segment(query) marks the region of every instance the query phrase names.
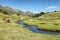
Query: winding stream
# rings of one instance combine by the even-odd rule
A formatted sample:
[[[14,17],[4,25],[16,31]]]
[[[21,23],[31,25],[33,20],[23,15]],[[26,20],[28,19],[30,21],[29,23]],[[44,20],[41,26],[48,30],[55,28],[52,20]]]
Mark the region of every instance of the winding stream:
[[[58,34],[56,35],[60,34],[60,32],[52,32],[46,31],[38,30],[37,28],[30,26],[23,24],[23,22],[22,21],[18,21],[17,24],[19,24],[33,32],[36,33],[48,34]]]

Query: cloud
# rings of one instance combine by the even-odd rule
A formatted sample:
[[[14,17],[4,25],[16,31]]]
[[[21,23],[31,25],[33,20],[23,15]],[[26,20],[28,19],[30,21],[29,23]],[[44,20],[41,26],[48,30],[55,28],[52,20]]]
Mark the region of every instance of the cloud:
[[[47,9],[50,9],[57,8],[57,6],[51,6],[47,7]]]

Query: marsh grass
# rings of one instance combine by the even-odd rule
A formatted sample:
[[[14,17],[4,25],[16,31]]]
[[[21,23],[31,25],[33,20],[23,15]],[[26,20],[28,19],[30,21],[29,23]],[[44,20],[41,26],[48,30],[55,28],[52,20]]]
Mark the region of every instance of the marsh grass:
[[[55,21],[51,20],[47,21],[48,20],[36,20],[32,19],[35,21],[29,21],[27,20],[23,21],[24,23],[30,26],[34,26],[39,29],[42,30],[40,29],[47,30],[56,31],[56,30],[60,31],[60,24],[59,20],[53,20]]]
[[[26,28],[22,27],[22,26],[14,22],[17,22],[17,20],[19,20],[20,17],[22,17],[22,16],[15,16],[13,15],[11,16],[11,15],[0,14],[0,40],[60,40],[60,34],[59,35],[41,34],[41,33],[34,33]],[[27,20],[24,20],[23,22],[29,25],[35,25],[36,27],[38,27],[38,28],[42,28],[42,29],[45,28],[45,29],[53,29],[54,28],[55,31],[55,28],[56,28],[60,30],[60,27],[58,28],[57,27],[60,26],[59,24],[57,27],[55,25],[53,25],[53,28],[51,27],[52,24],[49,24],[47,25],[47,23],[46,24],[43,24],[41,25],[40,22],[45,22],[45,21],[43,21],[42,20],[40,21],[40,20],[34,20],[34,21],[32,21],[32,22],[28,21],[29,18],[27,18],[26,16]],[[13,22],[12,23],[6,23],[2,20],[3,18],[10,17],[13,19]],[[45,27],[47,25],[47,27]],[[50,26],[50,28],[48,26]],[[54,27],[55,26],[55,27]]]
[[[0,40],[58,40],[56,39],[60,40],[60,35],[53,35],[47,34],[43,34],[39,33],[41,34],[37,33],[34,33],[27,29],[22,27],[22,26],[15,23],[6,23],[2,22],[1,24],[0,22]]]

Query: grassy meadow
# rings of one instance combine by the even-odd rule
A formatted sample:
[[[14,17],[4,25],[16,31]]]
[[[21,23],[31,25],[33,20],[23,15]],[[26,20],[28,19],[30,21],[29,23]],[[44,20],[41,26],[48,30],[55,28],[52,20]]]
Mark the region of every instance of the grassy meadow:
[[[26,28],[24,28],[20,25],[14,22],[17,22],[17,20],[18,20],[22,17],[24,16],[9,15],[6,15],[1,13],[0,16],[0,40],[60,40],[60,34],[58,35],[56,35],[52,34],[54,35],[48,34],[44,34],[38,33],[34,33]],[[55,22],[53,20],[47,21],[45,20],[38,20],[35,18],[34,17],[32,22],[31,19],[29,22],[29,17],[24,17],[27,19],[23,21],[25,23],[29,25],[32,25],[33,27],[33,25],[39,28],[51,30],[55,30],[56,29],[60,30],[59,25],[55,25],[53,24]],[[5,18],[7,18],[5,17],[12,18],[13,23],[12,21],[12,23],[6,23],[1,19]],[[47,23],[45,24],[41,24],[42,22]],[[54,22],[52,23],[51,21],[52,21]],[[47,26],[46,27],[46,25],[47,25]],[[57,27],[56,28],[56,26],[57,26]]]
[[[28,25],[33,26],[34,26],[39,29],[41,30],[45,30],[54,31],[60,31],[60,12],[52,12],[38,17],[36,17],[28,20],[24,20],[23,22]]]

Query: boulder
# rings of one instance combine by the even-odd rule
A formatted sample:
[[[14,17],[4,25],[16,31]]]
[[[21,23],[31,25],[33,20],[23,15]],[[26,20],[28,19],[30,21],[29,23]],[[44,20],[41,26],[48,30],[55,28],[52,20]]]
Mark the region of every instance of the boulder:
[[[12,21],[12,19],[10,18],[5,18],[2,20],[6,23],[11,23]]]

